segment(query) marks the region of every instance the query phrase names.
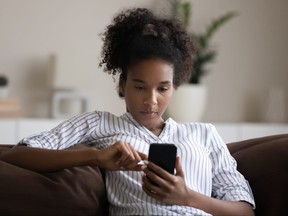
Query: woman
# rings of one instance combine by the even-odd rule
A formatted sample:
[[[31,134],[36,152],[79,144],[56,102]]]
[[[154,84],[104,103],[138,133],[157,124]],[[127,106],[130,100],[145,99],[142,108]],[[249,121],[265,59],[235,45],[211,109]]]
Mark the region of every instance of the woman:
[[[236,164],[219,135],[211,124],[196,123],[184,124],[177,123],[170,118],[165,121],[162,117],[172,97],[173,90],[189,78],[192,65],[193,44],[190,37],[179,22],[156,17],[148,9],[132,9],[120,13],[107,28],[103,36],[104,42],[101,65],[110,74],[119,76],[118,94],[125,99],[127,112],[119,117],[107,112],[97,111],[82,114],[69,119],[50,131],[24,138],[20,143],[35,148],[29,148],[19,145],[6,154],[1,156],[2,160],[27,168],[38,171],[51,171],[81,165],[96,165],[106,170],[106,183],[111,215],[253,215],[254,200],[248,184],[243,177],[236,169]],[[151,162],[147,162],[147,154],[151,143],[173,143],[177,146],[178,152],[175,175],[170,174]],[[79,150],[66,150],[66,148],[79,143],[85,143],[92,147]],[[141,159],[146,162],[141,164]]]

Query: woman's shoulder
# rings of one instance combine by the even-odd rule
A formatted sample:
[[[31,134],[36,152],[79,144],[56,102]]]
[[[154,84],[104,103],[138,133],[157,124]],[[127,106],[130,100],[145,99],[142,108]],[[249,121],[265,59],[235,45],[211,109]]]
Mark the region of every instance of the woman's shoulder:
[[[211,123],[205,122],[177,122],[171,118],[167,121],[171,124],[176,127],[183,128],[190,128],[196,130],[215,130],[215,126]]]
[[[90,111],[83,113],[81,113],[71,118],[71,119],[75,118],[77,119],[86,118],[90,118],[97,117],[95,118],[105,117],[103,118],[110,117],[118,117],[114,115],[114,114],[107,111],[95,110],[92,111]]]
[[[106,111],[94,110],[95,111],[90,111],[78,114],[66,120],[60,124],[61,126],[70,125],[78,125],[89,124],[90,126],[92,125],[99,124],[99,122],[105,121],[108,119],[114,118],[116,116],[111,113]]]

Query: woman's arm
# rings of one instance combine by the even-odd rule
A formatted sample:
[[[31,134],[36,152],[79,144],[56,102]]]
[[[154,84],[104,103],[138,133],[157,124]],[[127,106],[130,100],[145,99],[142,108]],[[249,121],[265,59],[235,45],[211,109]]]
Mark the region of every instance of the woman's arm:
[[[229,201],[221,200],[209,197],[201,194],[194,191],[191,191],[190,199],[187,200],[187,205],[196,208],[204,210],[204,211],[213,215],[226,215],[233,216],[231,215],[248,216],[254,216],[254,212],[251,205],[245,202],[237,201]]]
[[[89,148],[74,150],[51,150],[47,149],[35,148],[24,146],[16,146],[8,151],[0,155],[0,160],[28,169],[36,171],[53,171],[71,167],[76,166],[87,165],[92,158],[93,154],[97,154],[98,150],[93,148]]]
[[[202,210],[213,215],[230,215],[228,216],[236,215],[249,216],[254,214],[253,210],[251,205],[245,202],[232,201],[228,201],[216,199],[199,193],[190,189],[186,186],[184,178],[184,174],[180,162],[179,157],[177,157],[176,164],[176,174],[172,175],[167,172],[154,164],[149,162],[146,169],[144,169],[144,173],[147,175],[143,177],[143,190],[150,196],[167,204],[173,205],[188,206]],[[149,180],[150,179],[157,184],[151,184]]]
[[[106,149],[98,149],[90,147],[77,149],[54,150],[35,148],[23,146],[17,146],[8,151],[5,152],[0,155],[0,160],[31,170],[44,172],[47,171],[54,171],[66,168],[77,166],[86,166],[84,165],[98,166],[110,170],[118,170],[122,169],[133,170],[142,170],[142,166],[137,164],[139,161],[147,158],[146,155],[136,151],[129,145],[125,143],[121,142],[117,142]]]

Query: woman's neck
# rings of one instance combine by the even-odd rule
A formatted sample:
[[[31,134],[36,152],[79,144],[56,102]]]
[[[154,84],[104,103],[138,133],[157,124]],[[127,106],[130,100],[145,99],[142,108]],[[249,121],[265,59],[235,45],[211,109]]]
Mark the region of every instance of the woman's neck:
[[[151,132],[157,136],[159,136],[161,133],[165,125],[163,118],[160,123],[158,125],[151,127],[148,126],[147,129],[151,131]]]

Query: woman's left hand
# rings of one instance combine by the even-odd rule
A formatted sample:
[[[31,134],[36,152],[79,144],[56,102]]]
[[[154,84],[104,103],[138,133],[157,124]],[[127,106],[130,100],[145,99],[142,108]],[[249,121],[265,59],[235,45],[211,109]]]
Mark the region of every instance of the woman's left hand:
[[[177,157],[175,166],[176,170],[176,174],[174,176],[155,164],[149,161],[146,168],[144,170],[145,175],[143,177],[143,181],[142,186],[144,191],[150,196],[154,198],[167,204],[174,205],[185,205],[190,194],[191,190],[186,186],[184,178],[184,174],[181,165],[179,156]]]

